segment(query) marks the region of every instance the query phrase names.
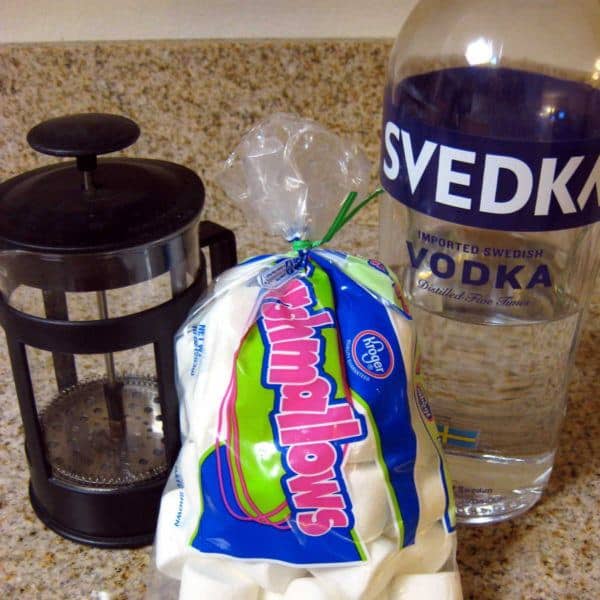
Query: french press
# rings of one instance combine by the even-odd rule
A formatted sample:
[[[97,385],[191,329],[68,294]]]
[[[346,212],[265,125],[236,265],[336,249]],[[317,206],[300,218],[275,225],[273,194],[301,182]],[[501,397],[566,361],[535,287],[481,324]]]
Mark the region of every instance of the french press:
[[[100,155],[120,150],[135,142],[141,132],[135,122],[117,115],[91,113],[55,118],[35,126],[26,137],[33,148],[45,154],[76,159],[27,172],[0,184],[0,323],[4,328],[25,435],[25,447],[30,473],[30,499],[35,512],[46,525],[68,539],[103,547],[134,547],[152,542],[161,492],[180,445],[177,396],[174,379],[174,334],[207,284],[207,270],[202,248],[208,248],[212,277],[237,262],[234,233],[211,222],[199,222],[205,194],[203,184],[195,173],[181,165],[158,160],[126,158],[96,159]],[[42,372],[40,393],[34,384],[33,372]],[[34,369],[33,364],[39,356],[48,358]]]

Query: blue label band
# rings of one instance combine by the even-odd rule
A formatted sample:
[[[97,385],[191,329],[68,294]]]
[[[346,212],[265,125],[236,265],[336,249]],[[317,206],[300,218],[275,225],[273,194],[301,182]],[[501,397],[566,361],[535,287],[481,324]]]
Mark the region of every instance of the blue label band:
[[[542,231],[575,228],[597,222],[600,218],[600,140],[595,125],[577,132],[594,135],[591,139],[555,136],[548,141],[529,141],[516,137],[506,138],[494,130],[495,137],[482,137],[426,123],[429,107],[416,110],[403,87],[413,89],[424,83],[408,83],[406,79],[395,92],[387,91],[384,107],[381,170],[381,184],[391,196],[412,209],[436,218],[463,225],[509,231]],[[589,87],[589,96],[597,103],[599,92]],[[560,110],[555,119],[576,118]],[[521,79],[528,84],[528,75],[522,73]],[[494,113],[488,113],[487,120],[494,120]],[[413,79],[439,76],[431,74]],[[585,115],[577,115],[582,121]]]

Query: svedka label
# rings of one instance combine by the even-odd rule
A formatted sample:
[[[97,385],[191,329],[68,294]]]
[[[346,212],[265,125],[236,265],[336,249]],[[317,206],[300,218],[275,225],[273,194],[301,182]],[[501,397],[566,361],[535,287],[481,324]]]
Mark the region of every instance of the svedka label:
[[[456,131],[432,127],[414,119],[398,116],[398,108],[391,103],[388,95],[384,109],[383,133],[381,159],[381,183],[390,195],[412,209],[440,219],[464,225],[510,231],[543,231],[580,227],[600,220],[600,139],[577,142],[540,143],[495,139],[466,135]]]

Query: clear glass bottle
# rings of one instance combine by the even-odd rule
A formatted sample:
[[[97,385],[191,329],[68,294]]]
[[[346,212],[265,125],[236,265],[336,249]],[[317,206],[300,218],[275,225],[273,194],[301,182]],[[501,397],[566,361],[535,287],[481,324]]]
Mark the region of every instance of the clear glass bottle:
[[[530,508],[540,497],[550,476],[566,401],[566,389],[582,322],[600,263],[600,4],[595,0],[503,0],[422,0],[410,15],[399,34],[390,59],[382,129],[381,178],[388,197],[381,204],[380,247],[382,259],[395,268],[407,294],[419,328],[423,370],[454,480],[460,521],[483,524],[512,517]]]

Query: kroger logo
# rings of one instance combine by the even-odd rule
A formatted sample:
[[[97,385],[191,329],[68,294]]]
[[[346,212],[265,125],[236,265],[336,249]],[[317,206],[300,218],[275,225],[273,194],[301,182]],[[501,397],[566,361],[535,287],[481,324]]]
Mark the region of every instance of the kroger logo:
[[[394,357],[392,349],[389,343],[381,333],[371,330],[365,330],[356,335],[352,343],[352,357],[355,364],[360,370],[371,377],[378,379],[383,379],[388,377],[392,371],[394,366]]]

